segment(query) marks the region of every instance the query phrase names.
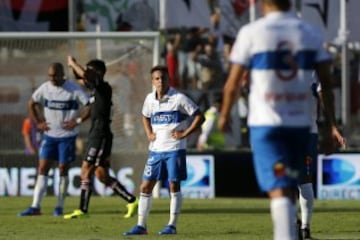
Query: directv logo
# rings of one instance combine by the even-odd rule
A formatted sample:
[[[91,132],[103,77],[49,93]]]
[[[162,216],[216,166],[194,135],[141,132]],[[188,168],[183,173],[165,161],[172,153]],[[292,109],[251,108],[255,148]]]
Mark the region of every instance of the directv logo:
[[[360,175],[356,175],[356,169],[354,165],[350,162],[345,159],[337,158],[328,158],[323,161],[323,172],[322,170],[323,178],[323,184],[326,185],[335,185],[339,184],[354,185],[360,185],[359,179]]]
[[[319,157],[318,168],[321,172],[319,172],[318,191],[319,199],[360,199],[360,162],[358,154],[334,154],[326,157],[322,156]]]

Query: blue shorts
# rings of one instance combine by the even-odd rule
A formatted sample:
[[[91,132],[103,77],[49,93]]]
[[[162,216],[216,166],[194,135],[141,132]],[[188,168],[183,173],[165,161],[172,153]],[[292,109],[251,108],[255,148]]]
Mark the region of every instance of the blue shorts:
[[[69,137],[63,138],[57,138],[51,137],[44,135],[39,151],[39,155],[40,159],[51,160],[56,160],[61,164],[67,164],[73,162],[76,158],[76,136]]]
[[[318,134],[314,133],[311,133],[307,144],[307,149],[305,158],[303,161],[302,169],[301,174],[302,174],[301,179],[302,183],[305,179],[311,179],[315,176],[314,175],[316,172],[318,149]]]
[[[146,163],[143,175],[143,180],[153,181],[160,180],[164,181],[167,180],[171,182],[179,182],[183,180],[186,180],[187,176],[186,165],[186,150],[177,150],[179,151],[165,152],[150,152]]]
[[[253,155],[255,170],[259,186],[263,191],[268,192],[274,189],[281,188],[292,188],[296,189],[298,185],[300,177],[301,166],[306,154],[309,138],[309,128],[271,127],[250,127],[250,138]]]

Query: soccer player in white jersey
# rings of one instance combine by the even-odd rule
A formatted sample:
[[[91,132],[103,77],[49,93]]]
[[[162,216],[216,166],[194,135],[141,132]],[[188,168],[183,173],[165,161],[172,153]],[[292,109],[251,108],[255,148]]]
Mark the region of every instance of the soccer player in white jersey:
[[[76,119],[84,120],[89,117],[90,112],[88,106],[81,109],[81,105],[86,106],[88,103],[88,95],[75,83],[65,79],[64,74],[64,69],[62,63],[52,63],[48,69],[48,76],[49,80],[42,84],[33,94],[28,104],[31,118],[35,121],[37,128],[44,132],[44,136],[39,151],[38,173],[33,195],[33,201],[31,206],[19,214],[19,216],[30,216],[41,215],[41,201],[47,189],[48,173],[52,165],[52,161],[58,161],[58,167],[60,176],[59,185],[58,199],[54,212],[54,216],[59,216],[63,214],[64,201],[66,194],[68,182],[68,168],[70,163],[75,160],[75,143],[79,130],[78,126],[82,121]],[[36,109],[38,105],[42,105],[44,114],[40,114]]]
[[[291,0],[262,0],[261,5],[265,16],[241,28],[236,38],[230,57],[232,64],[231,70],[224,88],[223,99],[223,105],[218,125],[224,132],[227,128],[227,124],[231,107],[238,93],[241,79],[245,71],[249,70],[250,76],[249,111],[248,122],[250,130],[250,139],[253,152],[254,163],[257,179],[260,187],[271,199],[270,204],[273,227],[273,235],[275,240],[291,240],[297,238],[296,227],[296,203],[301,163],[305,156],[311,122],[311,94],[309,90],[312,80],[312,73],[314,69],[321,84],[325,111],[328,113],[333,112],[333,98],[330,77],[330,57],[323,47],[323,39],[319,32],[314,30],[312,26],[297,18],[291,11]]]
[[[170,218],[168,223],[163,230],[159,232],[160,235],[171,234],[176,234],[176,226],[181,208],[182,198],[180,185],[181,181],[186,179],[187,175],[186,166],[186,137],[200,127],[204,121],[204,117],[195,103],[186,96],[169,86],[169,77],[167,68],[163,66],[155,66],[151,70],[152,85],[156,90],[146,96],[142,111],[142,119],[147,138],[150,142],[149,147],[149,153],[143,175],[143,180],[140,189],[140,194],[138,210],[138,222],[136,226],[129,231],[124,233],[124,235],[140,235],[147,234],[147,219],[150,211],[152,200],[152,191],[155,185],[158,180],[168,180],[170,191]],[[192,122],[189,125],[187,119],[192,116]]]

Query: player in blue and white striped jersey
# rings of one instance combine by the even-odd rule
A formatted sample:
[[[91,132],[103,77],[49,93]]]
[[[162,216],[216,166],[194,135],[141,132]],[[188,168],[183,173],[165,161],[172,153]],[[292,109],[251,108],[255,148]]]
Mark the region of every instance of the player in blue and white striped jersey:
[[[264,17],[241,28],[238,34],[230,56],[232,64],[230,73],[224,88],[223,99],[223,106],[218,124],[219,128],[225,130],[228,122],[230,110],[239,90],[239,83],[245,71],[249,69],[250,77],[249,110],[248,124],[250,128],[250,139],[253,152],[255,170],[259,185],[263,191],[267,192],[271,200],[271,211],[274,233],[274,239],[285,240],[297,238],[296,229],[296,197],[301,165],[305,156],[311,122],[311,93],[309,89],[312,79],[311,73],[315,70],[322,87],[324,106],[327,113],[333,112],[332,96],[332,89],[330,79],[330,65],[331,59],[323,47],[323,37],[315,28],[296,17],[291,11],[291,0],[261,0]]]
[[[41,215],[40,205],[43,197],[47,190],[48,172],[52,165],[52,161],[58,161],[58,165],[60,177],[58,199],[53,215],[58,216],[63,214],[64,199],[65,199],[68,182],[68,168],[70,163],[75,160],[75,143],[79,130],[78,125],[84,120],[89,117],[90,112],[88,106],[81,110],[81,106],[88,105],[88,95],[82,90],[80,86],[73,82],[65,79],[63,65],[60,63],[53,63],[49,66],[48,73],[49,81],[42,84],[33,94],[28,104],[31,118],[35,121],[37,128],[44,132],[44,136],[39,151],[38,175],[34,191],[32,206],[19,214],[19,216],[28,216]],[[43,115],[36,111],[37,104],[43,107]]]
[[[170,218],[168,224],[163,230],[159,232],[160,235],[169,234],[176,234],[176,228],[177,220],[180,214],[182,200],[180,182],[187,179],[186,163],[186,137],[200,127],[204,121],[204,117],[199,108],[191,99],[169,86],[169,77],[167,68],[162,66],[156,66],[151,69],[152,85],[156,90],[146,96],[142,111],[142,119],[147,138],[150,142],[149,147],[149,153],[145,168],[143,175],[143,180],[140,189],[140,193],[138,213],[138,222],[136,226],[129,231],[124,233],[124,235],[140,235],[147,234],[147,219],[150,211],[152,200],[152,192],[155,185],[158,180],[164,180],[169,181],[170,197]],[[192,117],[191,124],[186,120]]]

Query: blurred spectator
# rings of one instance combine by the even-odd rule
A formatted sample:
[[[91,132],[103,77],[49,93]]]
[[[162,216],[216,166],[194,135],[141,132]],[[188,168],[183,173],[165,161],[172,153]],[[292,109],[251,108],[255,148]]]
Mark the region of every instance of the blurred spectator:
[[[136,2],[134,1],[129,1],[130,6],[127,8],[125,12],[119,14],[116,21],[117,25],[117,31],[145,31],[156,30],[157,26],[154,10],[149,4],[146,0],[141,0]]]
[[[200,63],[199,80],[196,88],[203,90],[214,89],[222,89],[223,85],[224,76],[221,62],[219,57],[217,53],[211,43],[206,43],[204,47],[204,54],[199,55],[196,59],[196,62]]]
[[[197,65],[195,59],[202,49],[202,40],[201,35],[204,31],[204,29],[200,29],[195,27],[188,29],[184,28],[180,30],[176,37],[178,45],[178,55],[179,73],[182,83],[183,89],[197,89],[196,84],[198,76],[198,72]]]
[[[170,86],[175,88],[179,88],[180,86],[179,79],[178,66],[178,62],[177,51],[172,41],[168,40],[166,44],[166,64],[168,68],[168,72],[170,80]]]
[[[24,141],[25,147],[25,153],[29,155],[34,155],[38,153],[38,151],[42,138],[42,132],[37,129],[36,124],[30,117],[26,117],[23,122],[22,127],[22,133]]]
[[[201,133],[198,139],[197,145],[197,149],[200,150],[210,150],[223,149],[225,146],[225,137],[223,133],[217,129],[217,123],[219,116],[221,108],[222,102],[222,98],[218,97],[213,104],[205,113],[205,121],[202,125],[201,129]]]
[[[86,26],[86,16],[84,6],[84,0],[80,0],[76,1],[76,31],[85,31],[86,29],[85,24]]]

